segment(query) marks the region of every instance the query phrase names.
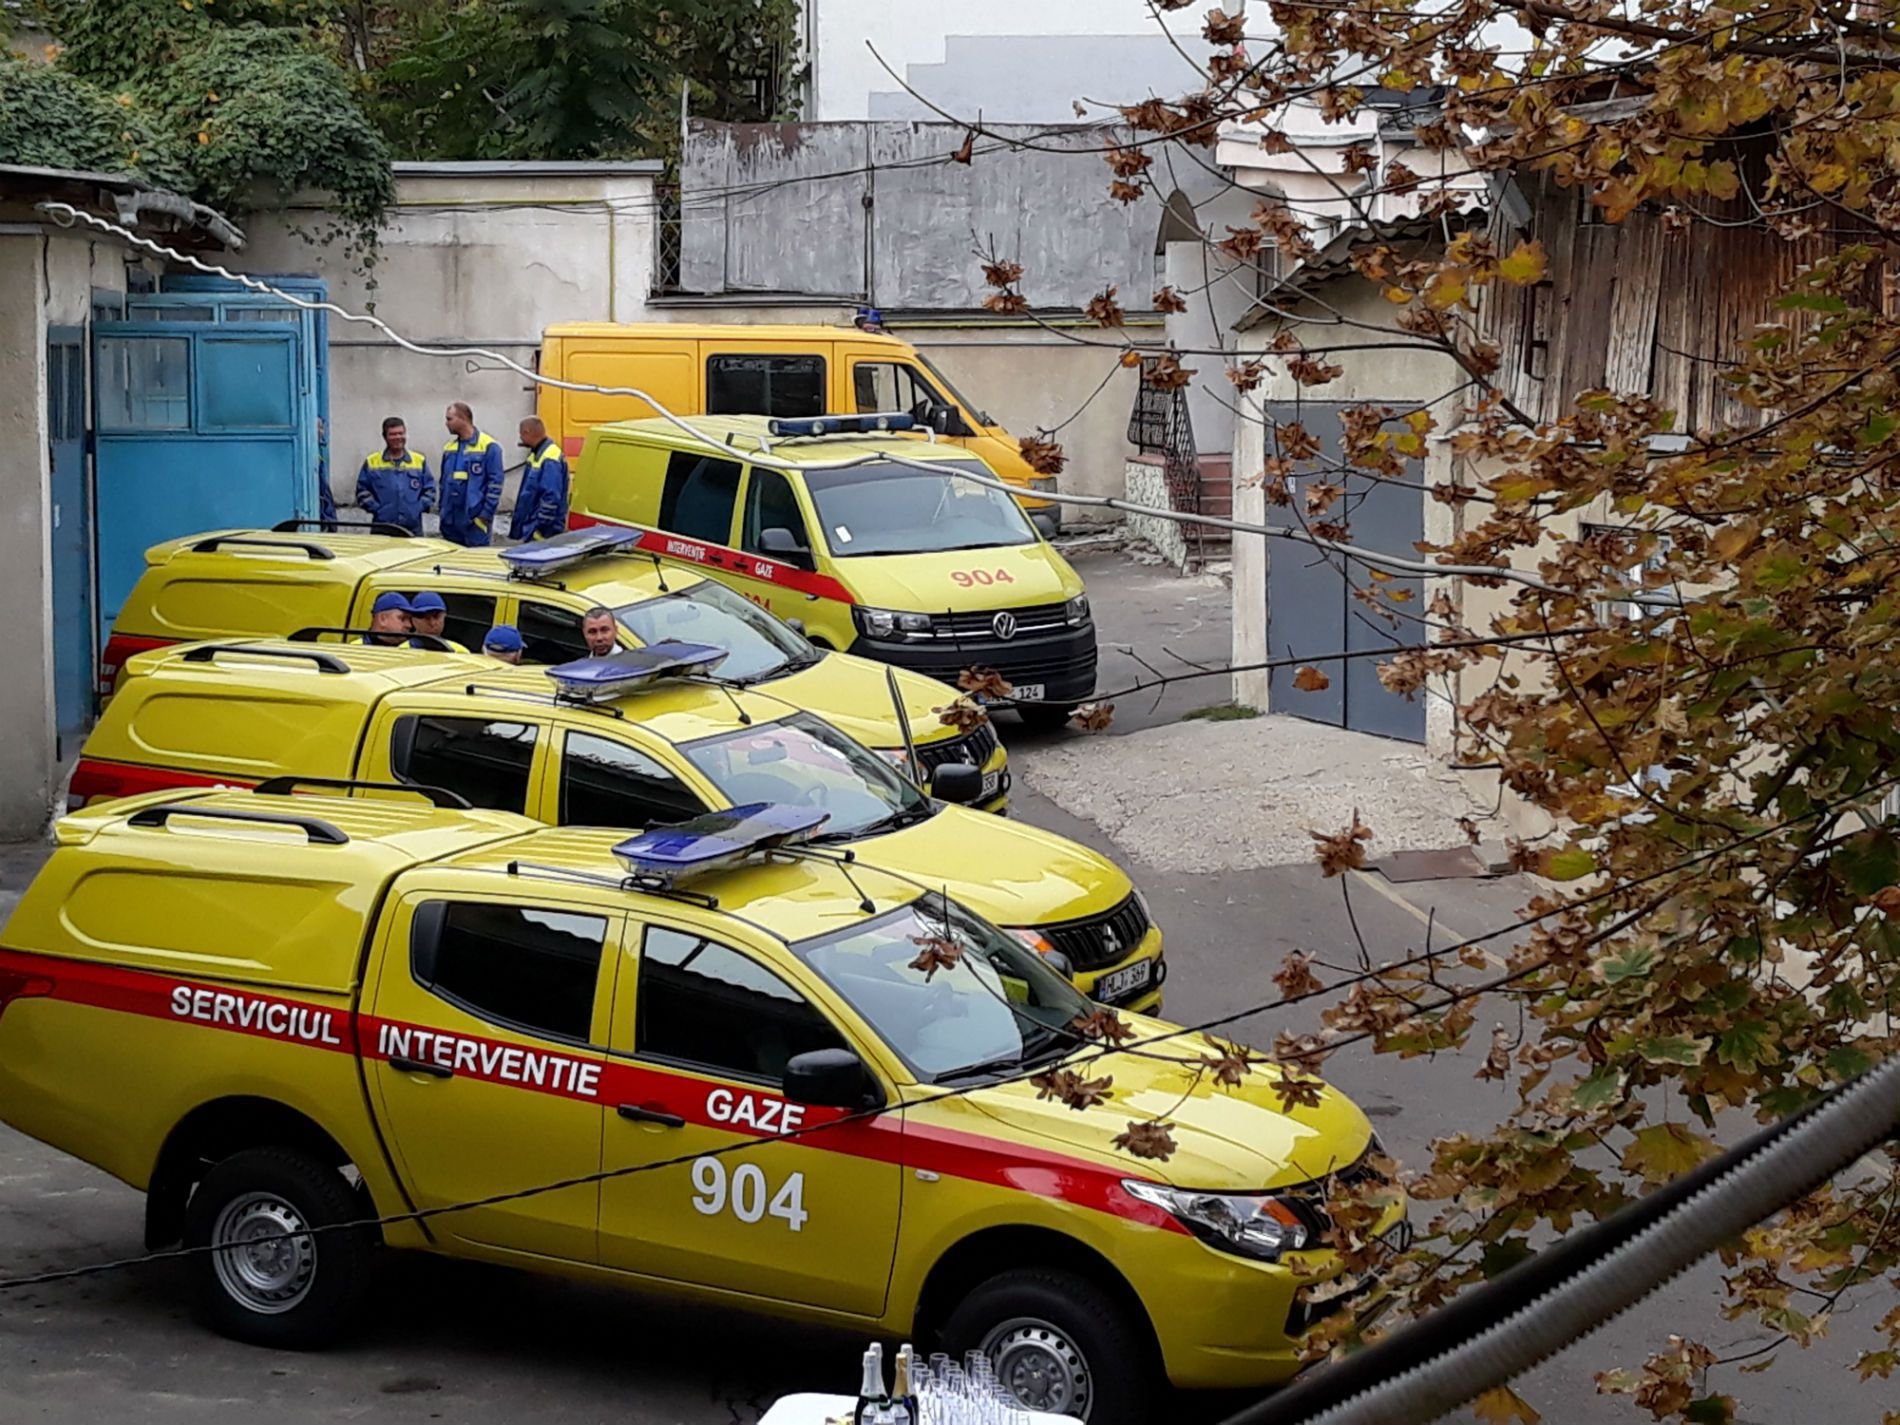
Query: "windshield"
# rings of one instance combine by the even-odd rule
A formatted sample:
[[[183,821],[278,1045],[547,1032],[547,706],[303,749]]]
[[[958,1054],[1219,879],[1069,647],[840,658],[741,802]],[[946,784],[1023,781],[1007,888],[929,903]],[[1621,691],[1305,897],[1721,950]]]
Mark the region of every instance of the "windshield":
[[[765,802],[820,808],[831,815],[818,839],[832,842],[892,830],[934,814],[931,803],[915,786],[898,775],[885,760],[812,715],[799,713],[778,722],[752,726],[683,746],[684,755],[736,805]]]
[[[915,354],[920,365],[934,377],[939,386],[953,398],[972,419],[984,425],[994,424],[991,417],[972,403],[924,353],[918,350]]]
[[[947,474],[934,475],[909,467],[879,465],[835,470],[806,470],[804,477],[832,554],[842,557],[883,555],[1034,544],[1038,536],[1013,498],[1006,493]],[[945,470],[961,469],[993,480],[989,469],[976,461],[944,461]]]
[[[706,644],[729,650],[729,657],[715,670],[718,677],[750,682],[808,666],[821,655],[807,640],[766,611],[723,586],[705,579],[690,583],[672,582],[670,592],[616,609],[616,619],[644,645],[671,639]]]
[[[793,946],[794,951],[833,987],[920,1077],[940,1081],[985,1071],[1006,1073],[1030,1063],[1059,1058],[1077,1045],[1065,1027],[1095,1006],[1028,947],[934,894],[879,920]],[[955,962],[945,966],[941,946],[948,941]],[[933,971],[915,966],[922,955],[938,964]]]

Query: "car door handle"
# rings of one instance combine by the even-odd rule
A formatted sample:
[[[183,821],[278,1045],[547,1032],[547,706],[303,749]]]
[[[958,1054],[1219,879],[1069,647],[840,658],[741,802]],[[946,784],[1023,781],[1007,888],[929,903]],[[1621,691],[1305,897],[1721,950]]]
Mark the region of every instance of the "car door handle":
[[[630,1121],[655,1124],[667,1128],[677,1128],[685,1126],[685,1119],[680,1115],[632,1104],[621,1104],[616,1107],[619,1116]]]
[[[437,1063],[398,1057],[391,1057],[387,1060],[391,1068],[399,1072],[425,1075],[436,1078],[445,1079],[453,1077],[453,1070]]]

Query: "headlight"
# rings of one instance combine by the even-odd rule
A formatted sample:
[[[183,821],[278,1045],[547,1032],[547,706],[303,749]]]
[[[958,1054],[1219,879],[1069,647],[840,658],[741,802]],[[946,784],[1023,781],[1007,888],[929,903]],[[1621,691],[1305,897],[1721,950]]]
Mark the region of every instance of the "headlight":
[[[895,634],[907,637],[928,637],[933,629],[930,614],[902,612],[856,605],[853,612],[860,631],[873,638],[889,638]]]
[[[1040,476],[1031,478],[1028,483],[1028,487],[1031,491],[1041,494],[1052,494],[1058,490],[1058,482],[1055,476]]]
[[[1316,1234],[1285,1199],[1265,1194],[1217,1193],[1177,1189],[1141,1180],[1124,1180],[1122,1186],[1131,1196],[1169,1212],[1202,1241],[1231,1252],[1264,1261],[1276,1261],[1284,1252],[1302,1250]]]
[[[1087,622],[1090,616],[1089,600],[1085,593],[1068,600],[1065,609],[1066,622],[1070,626],[1078,626]]]
[[[908,775],[910,768],[910,760],[909,755],[903,748],[892,748],[888,749],[875,749],[878,755],[882,757],[901,773]]]

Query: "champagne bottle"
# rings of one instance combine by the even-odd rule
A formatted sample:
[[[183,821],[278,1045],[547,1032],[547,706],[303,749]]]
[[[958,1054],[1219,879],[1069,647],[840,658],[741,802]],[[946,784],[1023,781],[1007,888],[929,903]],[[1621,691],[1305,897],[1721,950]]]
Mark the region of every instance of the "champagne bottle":
[[[902,1413],[903,1425],[919,1425],[919,1412],[918,1401],[912,1385],[912,1369],[913,1351],[911,1345],[907,1343],[901,1346],[895,1359],[892,1392],[893,1404]]]
[[[852,1417],[856,1425],[876,1425],[876,1413],[886,1399],[883,1376],[881,1345],[874,1342],[867,1349],[863,1357],[859,1397]]]

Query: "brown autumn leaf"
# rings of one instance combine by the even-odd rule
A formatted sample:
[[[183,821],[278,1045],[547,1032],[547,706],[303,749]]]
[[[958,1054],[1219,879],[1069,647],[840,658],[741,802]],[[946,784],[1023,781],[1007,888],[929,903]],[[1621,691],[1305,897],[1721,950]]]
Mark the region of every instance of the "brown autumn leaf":
[[[1145,148],[1111,147],[1103,156],[1116,178],[1129,179],[1135,178],[1151,167],[1154,159]]]
[[[1482,1080],[1502,1080],[1508,1078],[1510,1072],[1512,1043],[1510,1033],[1500,1024],[1494,1027],[1492,1039],[1485,1058],[1475,1076]]]
[[[988,722],[988,713],[983,707],[966,697],[960,697],[950,704],[932,709],[942,724],[967,732]]]
[[[1326,834],[1311,831],[1307,832],[1315,842],[1315,854],[1324,875],[1329,878],[1364,866],[1366,862],[1365,843],[1372,838],[1373,832],[1363,824],[1355,810],[1351,825],[1342,831]]]
[[[1119,327],[1125,324],[1125,311],[1116,300],[1118,288],[1111,285],[1090,300],[1085,309],[1085,315],[1102,327]]]
[[[1330,677],[1319,668],[1309,665],[1303,665],[1297,669],[1292,681],[1295,688],[1304,692],[1317,692],[1324,691],[1330,687]]]
[[[1238,391],[1249,392],[1258,388],[1262,383],[1266,370],[1265,364],[1257,359],[1247,361],[1238,365],[1231,365],[1226,368],[1225,374],[1228,380]]]
[[[967,131],[959,147],[950,154],[950,161],[960,164],[967,165],[972,163],[976,131],[972,129]]]
[[[1287,370],[1303,386],[1314,386],[1327,384],[1336,379],[1345,372],[1342,366],[1325,362],[1304,353],[1296,357],[1288,357]]]
[[[983,276],[985,285],[997,288],[1008,288],[1019,282],[1026,271],[1020,263],[1004,259],[988,259],[983,262]]]
[[[1542,1418],[1540,1413],[1508,1386],[1501,1386],[1485,1392],[1472,1403],[1472,1410],[1477,1419],[1489,1425],[1537,1425]]]
[[[1206,13],[1203,35],[1208,43],[1215,46],[1233,46],[1241,44],[1245,38],[1245,13],[1228,16],[1222,8],[1216,8]]]
[[[1309,997],[1323,992],[1324,986],[1311,969],[1312,959],[1296,949],[1287,955],[1273,978],[1284,999],[1289,1000]]]
[[[971,695],[997,699],[1007,699],[1014,693],[1014,686],[994,668],[984,665],[976,665],[963,669],[959,674],[957,684],[960,690]]]
[[[1165,1161],[1173,1156],[1177,1146],[1170,1126],[1163,1120],[1130,1121],[1126,1129],[1112,1140],[1113,1146],[1136,1158]]]
[[[1066,455],[1060,443],[1038,436],[1019,437],[1019,453],[1032,470],[1042,475],[1059,475],[1066,465]]]
[[[1281,155],[1295,152],[1295,146],[1290,138],[1280,130],[1268,129],[1262,135],[1259,141],[1261,149],[1269,155]]]
[[[1900,918],[1900,886],[1887,886],[1876,892],[1870,899],[1870,903],[1885,916],[1889,918]]]
[[[1118,360],[1118,366],[1131,369],[1141,366],[1142,356],[1138,349],[1131,347],[1123,350]]]
[[[1171,285],[1164,285],[1153,294],[1152,303],[1155,310],[1162,313],[1172,314],[1185,312],[1188,308],[1187,300]]]
[[[1318,1108],[1324,1100],[1325,1081],[1282,1063],[1272,1087],[1281,1112],[1289,1114],[1303,1108]]]
[[[1112,1075],[1087,1080],[1073,1070],[1059,1069],[1031,1077],[1030,1084],[1037,1089],[1037,1099],[1053,1099],[1076,1111],[1098,1106],[1112,1098]]]
[[[1117,179],[1111,182],[1108,190],[1110,198],[1125,205],[1140,201],[1144,196],[1144,190],[1139,184],[1126,180]]]
[[[1219,1087],[1238,1088],[1262,1058],[1249,1048],[1238,1043],[1210,1038],[1209,1042],[1215,1051],[1212,1055],[1203,1054],[1200,1061]]]
[[[1078,706],[1069,720],[1081,730],[1092,732],[1103,732],[1111,726],[1114,716],[1114,706],[1112,702],[1093,701]]]
[[[984,308],[996,314],[1008,316],[1019,315],[1029,310],[1028,300],[1020,294],[1013,291],[997,291],[986,296],[982,303]]]
[[[1372,147],[1364,142],[1358,142],[1347,146],[1341,153],[1341,172],[1348,174],[1370,173],[1378,167],[1378,159]]]
[[[1476,821],[1469,816],[1462,816],[1457,819],[1457,824],[1469,844],[1476,845],[1482,840],[1481,831]]]
[[[1099,1007],[1073,1019],[1068,1027],[1082,1038],[1114,1046],[1132,1038],[1134,1032],[1111,1008]]]
[[[923,972],[927,983],[939,969],[947,970],[956,967],[963,959],[964,949],[958,942],[944,935],[927,934],[909,936],[912,943],[920,947],[918,955],[909,964],[909,968]]]

